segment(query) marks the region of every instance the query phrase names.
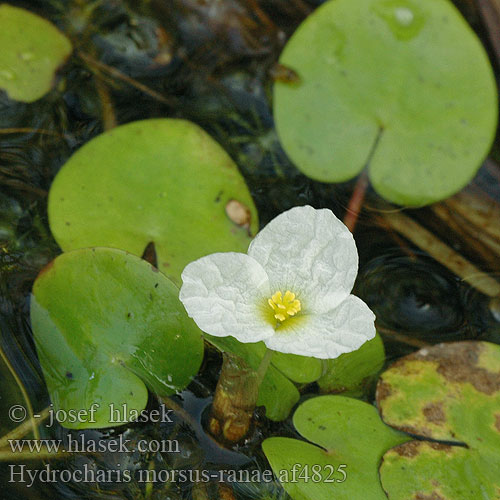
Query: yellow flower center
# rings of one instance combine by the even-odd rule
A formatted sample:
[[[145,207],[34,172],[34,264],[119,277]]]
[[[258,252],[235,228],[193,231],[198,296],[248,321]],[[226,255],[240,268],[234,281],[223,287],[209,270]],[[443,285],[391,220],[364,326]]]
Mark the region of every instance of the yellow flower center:
[[[269,306],[273,309],[274,313],[274,318],[282,322],[289,318],[289,317],[293,316],[301,310],[301,302],[297,299],[295,294],[288,290],[287,290],[283,296],[281,291],[277,291],[268,301]]]

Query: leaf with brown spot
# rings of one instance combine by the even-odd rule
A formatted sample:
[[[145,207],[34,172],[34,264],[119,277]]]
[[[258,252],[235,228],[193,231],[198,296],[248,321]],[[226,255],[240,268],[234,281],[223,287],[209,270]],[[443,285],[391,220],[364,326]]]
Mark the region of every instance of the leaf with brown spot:
[[[500,346],[485,342],[475,342],[469,341],[444,344],[422,349],[415,353],[400,359],[381,375],[377,390],[377,400],[383,420],[391,426],[433,439],[467,443],[470,447],[481,447],[481,443],[488,442],[495,450],[500,450],[500,436],[492,434],[493,426],[484,424],[489,420],[493,423],[500,404]]]
[[[237,225],[241,227],[249,228],[251,221],[251,213],[248,207],[242,203],[236,200],[232,199],[228,201],[225,207],[226,214],[231,221]]]
[[[439,424],[445,422],[446,418],[445,414],[443,410],[442,404],[440,403],[431,403],[424,407],[423,410],[424,415],[428,421],[434,423]]]
[[[491,469],[491,463],[476,451],[472,451],[460,446],[451,446],[423,441],[412,441],[398,446],[390,450],[384,455],[380,471],[383,488],[390,500],[464,500],[487,499],[492,500],[500,498],[494,484],[496,479],[495,474]]]
[[[500,487],[500,413],[500,346],[486,342],[474,342],[470,341],[435,345],[423,349],[397,361],[382,375],[377,388],[377,401],[383,420],[391,426],[424,437],[456,444],[452,445],[418,441],[407,443],[387,452],[380,470],[383,485],[390,499],[440,498],[458,500],[466,500],[478,498],[500,498],[496,488]],[[431,478],[439,482],[439,488],[430,483]],[[478,484],[484,489],[477,490]]]
[[[232,251],[245,252],[259,225],[257,211],[245,182],[231,158],[210,136],[195,124],[181,119],[164,118],[137,121],[116,127],[92,139],[72,155],[58,173],[51,186],[48,202],[49,225],[54,236],[63,251],[99,246],[122,249],[141,257],[150,243],[154,241],[154,252],[146,252],[145,258],[152,263],[177,284],[181,283],[181,272],[188,263],[211,253]],[[225,208],[229,202],[236,224],[228,217]]]

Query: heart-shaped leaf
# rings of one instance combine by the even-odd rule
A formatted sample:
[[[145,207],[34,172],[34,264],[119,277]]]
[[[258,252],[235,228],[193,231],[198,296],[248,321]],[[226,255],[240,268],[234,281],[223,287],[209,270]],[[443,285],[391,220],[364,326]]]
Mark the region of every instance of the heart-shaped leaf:
[[[438,446],[434,443],[422,444],[411,442],[387,453],[381,468],[381,476],[384,487],[391,499],[417,498],[419,494],[437,498],[461,499],[484,498],[500,498],[500,382],[500,346],[486,342],[474,342],[470,341],[438,345],[426,348],[399,360],[383,373],[377,389],[377,400],[384,421],[394,427],[424,437],[468,446]],[[434,470],[442,471],[438,478]]]
[[[72,51],[71,43],[56,27],[46,20],[26,10],[3,3],[0,7],[0,68],[0,89],[5,90],[12,99],[24,102],[32,102],[37,100],[47,93],[53,86],[55,72],[65,61]]]
[[[121,410],[122,420],[129,421],[146,406],[148,394],[146,386],[159,395],[169,395],[185,387],[198,370],[203,356],[203,342],[199,330],[187,316],[179,300],[177,287],[161,273],[144,260],[120,250],[103,248],[77,250],[60,255],[40,273],[34,284],[31,306],[31,320],[38,353],[50,395],[55,408],[73,412],[83,410],[89,412],[83,420],[61,422],[65,426],[71,428],[93,428],[117,425],[116,418],[112,418],[112,408]],[[92,421],[87,422],[92,404],[99,405]]]
[[[86,144],[69,159],[55,178],[50,190],[48,208],[50,227],[59,245],[64,251],[91,246],[103,246],[123,249],[140,256],[150,242],[154,242],[160,270],[179,284],[181,271],[190,262],[210,253],[228,251],[246,251],[250,240],[249,234],[257,231],[258,223],[256,209],[243,179],[232,160],[210,136],[193,123],[176,119],[151,119],[120,126],[97,137]]]
[[[404,205],[421,205],[445,198],[458,191],[472,179],[489,149],[495,135],[497,118],[497,92],[492,70],[482,44],[449,0],[331,0],[310,15],[289,40],[279,62],[298,73],[298,83],[277,82],[274,91],[274,108],[278,133],[287,153],[302,172],[314,179],[325,182],[339,182],[353,178],[367,166],[373,187],[387,200]]]
[[[341,396],[321,396],[307,401],[298,408],[294,415],[293,421],[298,433],[316,445],[289,438],[275,437],[266,439],[262,446],[274,472],[286,490],[294,500],[329,500],[333,498],[340,500],[364,499],[371,500],[385,500],[386,496],[380,484],[378,468],[382,456],[387,449],[407,441],[408,437],[384,424],[380,419],[375,407],[361,401]]]

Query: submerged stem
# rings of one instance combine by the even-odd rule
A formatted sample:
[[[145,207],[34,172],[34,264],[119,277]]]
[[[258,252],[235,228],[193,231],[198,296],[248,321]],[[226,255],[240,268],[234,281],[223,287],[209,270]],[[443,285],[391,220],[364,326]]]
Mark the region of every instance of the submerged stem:
[[[363,204],[369,183],[366,171],[363,171],[360,175],[356,183],[353,193],[349,202],[343,222],[349,230],[353,233]]]
[[[223,353],[223,363],[214,397],[209,425],[209,430],[212,435],[224,442],[233,444],[243,439],[249,432],[254,411],[257,403],[259,388],[270,365],[274,351],[267,349],[257,370],[253,370],[244,360],[234,355]]]
[[[24,385],[11,363],[7,356],[0,346],[0,357],[3,361],[7,367],[15,381],[18,387],[25,402],[27,410],[28,415],[34,438],[38,440],[40,439],[40,435],[38,429],[38,425],[35,420],[34,415],[33,408],[29,397],[26,389]]]
[[[212,405],[212,411],[209,426],[210,433],[225,442],[236,443],[245,437],[249,431],[258,396],[258,390],[257,373],[240,358],[231,354],[223,354],[223,363]]]

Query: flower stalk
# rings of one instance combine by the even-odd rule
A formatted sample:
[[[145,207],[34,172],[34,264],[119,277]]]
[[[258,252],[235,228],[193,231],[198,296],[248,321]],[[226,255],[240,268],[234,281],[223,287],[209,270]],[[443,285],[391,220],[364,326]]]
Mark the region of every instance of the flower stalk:
[[[261,361],[257,371],[257,383],[258,387],[260,387],[270,365],[274,351],[270,350],[271,349],[266,349],[264,356]]]

